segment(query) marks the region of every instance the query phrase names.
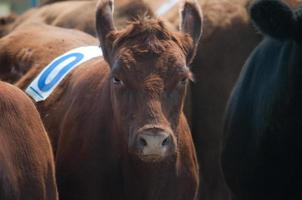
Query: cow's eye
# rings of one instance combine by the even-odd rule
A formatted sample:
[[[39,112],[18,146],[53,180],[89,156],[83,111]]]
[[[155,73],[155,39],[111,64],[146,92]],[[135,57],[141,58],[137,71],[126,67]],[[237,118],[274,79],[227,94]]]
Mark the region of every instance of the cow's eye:
[[[118,85],[123,85],[123,81],[117,78],[118,77],[113,77],[112,80],[113,84]]]

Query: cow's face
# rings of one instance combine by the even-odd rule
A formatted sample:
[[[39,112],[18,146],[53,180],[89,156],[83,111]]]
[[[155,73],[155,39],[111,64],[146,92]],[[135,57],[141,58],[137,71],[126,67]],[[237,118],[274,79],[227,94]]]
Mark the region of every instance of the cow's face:
[[[149,45],[125,46],[119,49],[113,67],[111,78],[111,93],[115,118],[119,123],[119,127],[127,134],[127,138],[129,150],[144,159],[155,160],[159,160],[168,156],[175,154],[177,146],[177,129],[180,116],[182,112],[183,105],[187,83],[191,77],[190,71],[186,64],[186,58],[184,54],[176,43],[167,41],[157,41],[162,48],[157,52],[151,51]]]
[[[185,4],[184,10],[182,14],[184,20],[191,20],[182,23],[184,32],[180,32],[172,33],[167,30],[161,21],[144,17],[135,21],[124,30],[119,31],[113,30],[112,17],[111,12],[106,15],[106,12],[111,10],[112,2],[106,1],[99,5],[99,10],[97,13],[97,26],[102,25],[98,30],[98,32],[105,59],[110,65],[112,69],[110,80],[112,106],[116,123],[119,129],[128,145],[128,152],[144,161],[160,161],[176,155],[178,145],[177,141],[180,118],[182,114],[184,99],[188,82],[192,77],[189,69],[187,66],[191,61],[194,55],[196,46],[200,37],[201,28],[201,20],[200,13],[195,4],[189,3]],[[197,24],[197,28],[190,25],[186,23]]]

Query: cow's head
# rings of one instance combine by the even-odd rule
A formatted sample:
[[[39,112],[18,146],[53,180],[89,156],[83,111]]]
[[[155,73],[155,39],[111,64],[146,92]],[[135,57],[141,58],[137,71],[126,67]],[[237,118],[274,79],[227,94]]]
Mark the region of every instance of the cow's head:
[[[302,6],[294,10],[289,7],[286,2],[279,0],[256,0],[251,3],[250,9],[249,7],[251,17],[254,24],[260,31],[260,32],[266,36],[268,36],[280,41],[289,40],[294,40],[302,44]]]
[[[195,1],[185,1],[182,7],[181,16],[180,32],[172,32],[168,31],[162,21],[158,19],[145,16],[139,18],[130,24],[123,30],[116,30],[114,24],[112,15],[113,11],[113,0],[102,0],[98,3],[96,19],[96,23],[97,31],[105,59],[109,64],[112,70],[110,80],[111,94],[114,116],[119,128],[125,134],[125,139],[128,143],[128,148],[129,152],[144,161],[160,161],[176,154],[178,144],[179,124],[183,115],[183,107],[188,81],[192,79],[192,75],[188,66],[194,57],[197,45],[201,36],[202,24],[201,9]]]

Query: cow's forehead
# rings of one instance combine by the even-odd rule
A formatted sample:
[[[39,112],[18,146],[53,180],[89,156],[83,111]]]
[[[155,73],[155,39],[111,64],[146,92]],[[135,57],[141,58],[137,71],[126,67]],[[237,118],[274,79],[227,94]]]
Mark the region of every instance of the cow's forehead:
[[[175,71],[182,70],[186,65],[186,60],[184,54],[180,51],[178,47],[173,48],[168,48],[164,51],[159,54],[148,51],[148,49],[144,50],[140,50],[140,52],[136,49],[125,48],[117,57],[114,67],[120,68],[121,70],[135,72],[145,71],[146,72],[152,72],[156,71],[161,72],[167,72],[177,70]]]

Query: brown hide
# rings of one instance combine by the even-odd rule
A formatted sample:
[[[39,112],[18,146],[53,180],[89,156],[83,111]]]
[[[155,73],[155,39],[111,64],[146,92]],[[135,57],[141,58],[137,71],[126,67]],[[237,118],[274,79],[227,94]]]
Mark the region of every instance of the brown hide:
[[[200,199],[211,200],[229,199],[229,193],[224,181],[219,160],[220,159],[223,119],[225,107],[229,96],[244,63],[249,54],[261,39],[261,36],[256,33],[249,20],[244,1],[215,1],[211,0],[203,5],[205,12],[205,27],[205,33],[203,38],[200,43],[196,58],[192,64],[192,69],[196,78],[196,82],[191,85],[192,111],[192,133],[197,150],[200,165],[203,172],[200,188],[201,195]]]
[[[41,0],[40,3],[40,5],[50,4],[53,3],[65,1],[97,1],[95,0]],[[136,0],[115,0],[115,4],[119,6],[123,6],[129,3],[129,2],[133,2],[138,1]],[[138,0],[139,1],[141,0]]]
[[[2,25],[0,22],[0,37],[5,35],[17,28],[17,27],[26,25],[27,24],[35,22],[44,23],[51,25],[60,27],[80,30],[96,37],[95,18],[95,13],[96,1],[63,1],[31,9],[26,12],[20,16],[13,22],[8,23]],[[128,21],[138,16],[146,14],[153,16],[152,10],[144,3],[140,0],[129,0],[125,1],[119,0],[116,4],[116,9],[117,11],[115,17],[117,26],[119,27],[123,25]]]
[[[112,76],[111,69],[102,58],[96,58],[84,63],[70,73],[47,100],[37,105],[54,147],[56,157],[57,175],[61,199],[93,199],[150,200],[159,199],[172,200],[191,200],[195,199],[199,182],[198,167],[195,151],[188,125],[182,111],[184,94],[181,88],[180,102],[173,109],[180,113],[176,115],[169,113],[166,107],[174,102],[161,105],[156,92],[161,90],[151,88],[158,86],[157,81],[145,82],[146,92],[152,94],[145,102],[140,102],[139,108],[150,108],[154,105],[159,105],[164,109],[162,117],[176,124],[168,124],[173,132],[177,146],[175,154],[162,161],[146,162],[128,149],[127,134],[119,120],[114,102],[119,100],[112,100]],[[1,40],[0,64],[4,61],[7,67],[23,68],[23,64],[30,69],[17,84],[20,88],[25,89],[41,69],[47,65],[52,59],[66,51],[75,47],[94,44],[95,40],[90,36],[73,31],[49,26],[36,24],[25,29],[19,28]],[[178,33],[172,34],[168,32],[163,34],[163,27],[155,20],[151,22],[141,23],[137,21],[138,27],[142,26],[142,30],[147,31],[154,26],[159,27],[159,36],[167,34],[168,35],[160,40],[167,40],[162,47],[160,57],[164,60],[175,56],[185,62],[184,56],[188,54],[193,42],[187,35]],[[132,79],[143,77],[152,71],[158,73],[168,73],[162,66],[157,69],[152,65],[146,66],[146,61],[142,59],[144,70],[139,68],[130,73],[138,73]],[[170,75],[166,74],[164,80],[169,82],[178,80],[183,74],[179,77],[172,71],[174,78]],[[159,111],[152,111],[149,116],[157,118]],[[127,42],[119,41],[122,49],[127,47]],[[141,124],[149,121],[139,118],[136,124]],[[148,112],[144,113],[143,109],[138,112],[143,118]],[[128,48],[135,50],[134,53],[140,52],[139,48]],[[141,57],[147,59],[154,59],[152,52],[150,57]],[[183,65],[176,65],[182,69]],[[122,125],[134,124],[130,122]],[[136,82],[138,87],[141,82]],[[23,51],[27,52],[25,57]],[[153,102],[149,106],[148,102]],[[136,55],[132,58],[137,59]]]
[[[40,3],[40,5],[52,4],[53,3],[65,1],[74,1],[72,0],[41,0]],[[93,0],[76,0],[79,1],[95,1]]]
[[[0,38],[8,33],[12,28],[14,23],[18,16],[16,14],[12,13],[13,14],[10,14],[6,16],[0,16]]]
[[[65,52],[71,48],[73,48],[85,45],[97,45],[97,40],[93,37],[80,31],[64,29],[55,27],[51,27],[52,32],[47,31],[49,26],[44,24],[34,23],[30,25],[26,25],[26,29],[35,30],[38,31],[29,32],[20,27],[17,36],[13,33],[4,37],[0,41],[0,63],[2,64],[0,67],[0,80],[6,81],[12,83],[18,80],[22,77],[22,81],[28,79],[27,75],[25,75],[29,69],[33,68],[32,72],[41,70],[41,67],[45,66],[56,56]],[[19,36],[23,34],[24,37],[30,37],[33,39],[25,40]],[[35,35],[43,34],[45,37],[42,38]],[[57,41],[53,41],[55,37]],[[17,51],[17,53],[11,53]],[[40,59],[42,57],[45,59]]]
[[[0,168],[0,200],[21,200],[25,199],[40,200],[57,200],[58,198],[56,185],[52,152],[49,140],[39,115],[34,105],[31,101],[21,90],[6,83],[0,81]]]

